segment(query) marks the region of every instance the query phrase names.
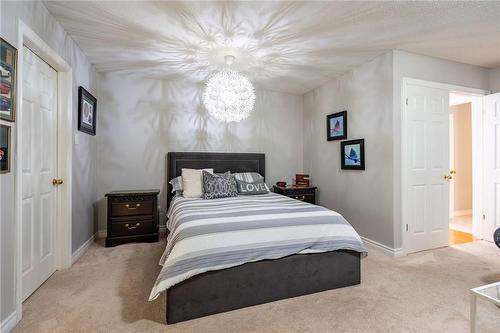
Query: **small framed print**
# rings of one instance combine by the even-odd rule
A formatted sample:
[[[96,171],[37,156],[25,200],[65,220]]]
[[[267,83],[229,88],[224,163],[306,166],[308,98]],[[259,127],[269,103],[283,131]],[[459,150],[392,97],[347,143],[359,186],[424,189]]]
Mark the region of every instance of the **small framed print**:
[[[0,174],[6,173],[10,172],[10,166],[11,144],[11,127],[6,125],[0,125]]]
[[[346,141],[341,142],[341,169],[350,170],[365,170],[365,160],[364,143],[364,139],[360,139],[356,140],[352,140]]]
[[[17,59],[17,49],[0,37],[0,119],[13,122],[15,121],[16,105],[16,81]]]
[[[347,137],[347,111],[344,111],[333,114],[327,116],[327,141],[346,139]]]
[[[91,135],[95,135],[96,131],[97,101],[95,97],[90,94],[87,90],[80,86],[78,93],[78,130]]]

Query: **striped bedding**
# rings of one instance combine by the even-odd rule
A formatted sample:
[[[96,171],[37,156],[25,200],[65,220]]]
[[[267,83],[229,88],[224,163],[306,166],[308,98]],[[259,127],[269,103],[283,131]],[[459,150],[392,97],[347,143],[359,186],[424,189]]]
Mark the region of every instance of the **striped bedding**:
[[[360,237],[352,227],[340,214],[322,207],[310,204],[273,193],[208,200],[197,198],[174,197],[169,210],[167,227],[170,231],[166,248],[160,262],[163,267],[150,294],[150,300],[156,299],[162,291],[195,275],[209,271],[218,270],[265,259],[275,259],[290,255],[323,252],[344,249],[365,253],[366,249]]]

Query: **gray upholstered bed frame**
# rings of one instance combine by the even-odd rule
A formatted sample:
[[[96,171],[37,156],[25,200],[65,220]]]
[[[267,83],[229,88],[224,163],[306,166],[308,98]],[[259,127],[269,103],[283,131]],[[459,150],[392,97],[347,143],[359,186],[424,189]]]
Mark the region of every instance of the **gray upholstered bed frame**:
[[[302,255],[298,254],[279,259],[259,261],[221,270],[208,272],[194,276],[172,287],[167,290],[166,321],[170,324],[245,307],[337,288],[360,284],[360,253],[346,249],[323,253]],[[265,177],[265,155],[256,153],[210,153],[172,152],[167,154],[167,182],[180,175],[182,168],[214,168],[214,172],[258,172]],[[172,198],[170,193],[166,198],[169,205]]]

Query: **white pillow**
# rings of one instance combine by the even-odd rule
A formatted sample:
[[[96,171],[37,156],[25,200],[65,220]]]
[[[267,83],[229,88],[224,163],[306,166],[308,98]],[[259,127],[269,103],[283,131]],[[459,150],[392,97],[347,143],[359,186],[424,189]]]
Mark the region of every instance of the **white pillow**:
[[[213,169],[188,169],[182,168],[183,196],[187,198],[194,198],[201,197],[203,193],[202,171],[206,171],[212,173],[213,173]]]

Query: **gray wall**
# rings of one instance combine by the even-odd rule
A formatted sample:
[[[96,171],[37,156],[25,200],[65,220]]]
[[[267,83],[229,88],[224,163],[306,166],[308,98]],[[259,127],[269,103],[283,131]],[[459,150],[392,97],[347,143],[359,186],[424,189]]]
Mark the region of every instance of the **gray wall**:
[[[77,88],[80,84],[95,93],[95,71],[83,53],[48,12],[42,2],[7,2],[1,1],[0,6],[1,20],[0,35],[11,44],[17,47],[17,27],[16,18],[18,17],[33,30],[52,48],[68,62],[73,67],[73,91],[74,103],[73,107],[74,125],[74,133],[79,136],[79,145],[74,146],[73,169],[74,182],[73,187],[73,209],[72,224],[73,232],[72,239],[74,251],[94,234],[93,215],[93,205],[95,201],[95,165],[94,160],[95,138],[81,134],[76,134],[77,102]],[[14,260],[16,232],[15,225],[14,197],[15,193],[14,183],[15,171],[9,173],[0,175],[0,235],[1,249],[0,260],[1,278],[0,317],[2,321],[15,311],[15,264]],[[17,123],[1,122],[13,126],[13,138],[15,138],[15,128]],[[14,141],[13,149],[15,154],[17,147]],[[15,170],[15,159],[11,168]]]
[[[489,85],[490,89],[493,93],[500,92],[500,67],[496,67],[498,68],[492,69],[489,72]]]
[[[319,204],[339,212],[352,224],[359,234],[392,247],[393,243],[392,170],[393,161],[392,146],[392,53],[389,52],[318,88],[304,95],[304,171],[310,173],[312,182],[319,186]],[[326,141],[326,115],[344,110],[348,110],[348,139],[365,138],[366,171],[340,170],[340,141]]]
[[[292,177],[297,173],[302,172],[302,123],[303,119],[302,96],[260,90],[256,91],[256,102],[255,107],[249,118],[239,123],[226,124],[217,121],[208,115],[201,102],[201,95],[204,85],[181,80],[161,80],[117,73],[99,73],[98,78],[99,115],[98,120],[97,191],[100,199],[99,210],[99,230],[105,229],[105,206],[103,196],[107,191],[148,188],[158,188],[162,190],[160,197],[161,210],[165,213],[165,158],[168,151],[251,152],[266,152],[266,176],[269,184],[281,179],[291,182]]]

